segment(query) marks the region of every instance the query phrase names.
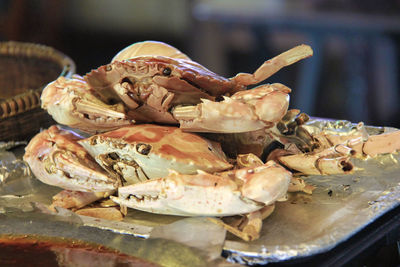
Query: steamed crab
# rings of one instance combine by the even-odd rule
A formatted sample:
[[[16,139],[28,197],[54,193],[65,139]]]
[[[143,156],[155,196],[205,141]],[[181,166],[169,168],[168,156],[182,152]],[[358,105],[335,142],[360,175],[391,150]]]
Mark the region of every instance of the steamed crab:
[[[218,144],[209,141],[194,134],[182,132],[179,128],[145,124],[124,127],[113,131],[83,139],[78,138],[69,132],[53,126],[34,137],[26,149],[24,157],[37,177],[45,183],[59,186],[65,189],[96,193],[99,198],[109,195],[118,189],[120,198],[113,198],[116,202],[128,207],[165,214],[192,216],[224,216],[252,212],[272,203],[277,199],[284,197],[292,174],[272,161],[254,168],[250,167],[223,172],[233,167],[226,159]]]
[[[197,63],[188,59],[180,58],[173,58],[161,55],[140,55],[120,61],[114,61],[91,72],[83,77],[61,78],[51,83],[44,89],[41,99],[43,108],[47,110],[57,122],[75,128],[91,133],[104,132],[130,124],[148,122],[156,123],[179,124],[183,130],[199,132],[245,132],[272,127],[285,115],[289,102],[288,94],[291,90],[280,83],[263,85],[251,90],[245,90],[248,86],[262,82],[281,68],[313,55],[310,46],[300,45],[267,61],[252,74],[240,73],[229,79],[219,76]]]

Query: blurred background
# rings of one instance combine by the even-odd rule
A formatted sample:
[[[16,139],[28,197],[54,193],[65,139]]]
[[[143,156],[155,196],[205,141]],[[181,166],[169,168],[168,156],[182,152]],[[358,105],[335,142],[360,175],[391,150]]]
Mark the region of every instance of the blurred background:
[[[208,0],[149,0],[145,1],[105,0],[0,0],[0,41],[10,40],[39,43],[54,47],[72,58],[77,66],[77,73],[82,75],[101,65],[107,64],[118,51],[137,41],[156,40],[171,44],[211,70],[226,77],[231,77],[240,72],[252,72],[266,60],[299,44],[310,44],[313,48],[315,56],[283,69],[265,82],[282,82],[292,89],[290,108],[296,108],[313,116],[350,120],[354,122],[363,121],[368,124],[400,127],[399,86],[400,0],[375,1],[347,0],[324,1],[320,0],[299,1],[291,0],[253,0],[249,1],[229,0],[212,1]]]

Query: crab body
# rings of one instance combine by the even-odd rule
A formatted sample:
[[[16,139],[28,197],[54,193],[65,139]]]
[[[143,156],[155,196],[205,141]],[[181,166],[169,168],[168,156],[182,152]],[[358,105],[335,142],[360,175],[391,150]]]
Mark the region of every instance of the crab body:
[[[101,134],[95,135],[89,138],[78,141],[96,160],[102,167],[112,174],[118,176],[129,184],[156,178],[167,176],[170,169],[184,174],[195,174],[197,170],[201,170],[211,173],[232,168],[231,164],[227,162],[226,158],[218,143],[213,142],[191,133],[187,133],[176,127],[162,126],[147,124],[128,126],[113,131]]]

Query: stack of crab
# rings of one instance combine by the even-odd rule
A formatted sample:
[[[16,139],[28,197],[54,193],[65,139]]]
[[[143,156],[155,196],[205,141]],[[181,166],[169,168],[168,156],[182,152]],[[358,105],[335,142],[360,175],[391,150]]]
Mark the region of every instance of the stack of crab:
[[[192,60],[175,48],[160,42],[147,41],[131,45],[116,55],[111,63],[94,70],[83,77],[59,78],[46,86],[41,96],[42,106],[59,123],[92,135],[86,138],[60,126],[53,126],[36,135],[27,146],[24,158],[37,178],[45,183],[66,189],[53,197],[53,205],[71,209],[80,214],[120,219],[127,213],[127,207],[153,213],[184,216],[199,216],[222,217],[213,220],[245,240],[257,239],[264,219],[273,211],[275,201],[284,200],[287,192],[297,191],[312,192],[313,187],[306,184],[297,174],[326,174],[351,172],[355,170],[350,159],[356,157],[370,157],[380,153],[391,153],[400,147],[398,132],[369,137],[361,123],[354,131],[342,134],[320,132],[303,127],[309,118],[297,110],[288,110],[290,89],[281,83],[267,84],[247,90],[248,86],[259,84],[282,68],[312,55],[312,48],[302,44],[265,62],[253,74],[241,73],[230,79],[219,76]],[[82,208],[103,198],[109,198],[121,208]],[[278,143],[278,148],[267,154],[273,145]]]

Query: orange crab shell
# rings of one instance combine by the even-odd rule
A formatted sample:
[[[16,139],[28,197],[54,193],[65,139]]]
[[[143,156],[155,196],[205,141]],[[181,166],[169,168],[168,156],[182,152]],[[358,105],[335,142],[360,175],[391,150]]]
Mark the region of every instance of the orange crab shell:
[[[125,127],[109,132],[92,136],[79,142],[96,160],[99,164],[109,170],[112,164],[111,171],[114,171],[117,167],[124,179],[129,181],[131,175],[138,176],[140,172],[143,177],[137,180],[157,178],[167,176],[170,170],[174,170],[180,173],[191,174],[196,173],[198,169],[211,173],[232,168],[232,165],[228,163],[224,154],[219,144],[210,141],[194,134],[184,132],[177,127],[161,126],[149,124],[144,124],[140,125],[134,125]],[[134,171],[131,166],[136,166]],[[130,172],[127,168],[131,168]]]

